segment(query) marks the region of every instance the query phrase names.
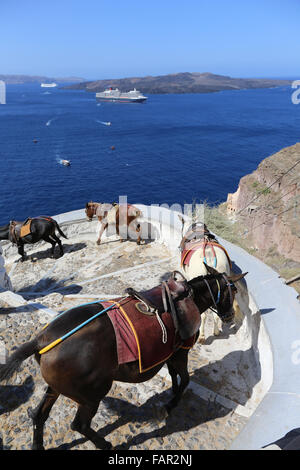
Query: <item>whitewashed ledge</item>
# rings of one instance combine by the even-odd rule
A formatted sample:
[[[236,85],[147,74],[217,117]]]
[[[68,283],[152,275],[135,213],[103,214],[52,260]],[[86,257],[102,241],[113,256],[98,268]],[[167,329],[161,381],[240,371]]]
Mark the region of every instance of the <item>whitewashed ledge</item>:
[[[247,316],[247,325],[249,337],[255,338],[253,345],[254,352],[260,364],[261,372],[260,386],[263,393],[260,402],[253,407],[246,425],[232,444],[231,449],[236,450],[256,450],[272,444],[300,425],[300,354],[300,304],[295,290],[287,286],[277,273],[263,263],[240,248],[218,237],[229,253],[237,271],[248,272],[244,286],[240,291],[240,300],[248,304],[250,312]],[[154,228],[153,232],[156,240],[167,245],[171,251],[178,254],[178,246],[183,234],[183,227],[177,213],[173,213],[171,218],[169,211],[164,208],[136,205],[143,210],[145,223],[149,222]],[[77,235],[80,230],[80,236],[94,237],[98,226],[97,222],[87,222],[83,209],[53,216],[70,238]],[[47,309],[42,305],[31,304],[31,308],[39,309],[41,317],[46,320],[56,313]],[[0,278],[2,290],[9,290],[11,286],[5,272]],[[10,251],[9,244],[5,243],[1,245],[8,255]],[[3,259],[0,252],[0,270],[3,274]],[[256,309],[261,312],[258,319]],[[186,223],[191,222],[186,217]],[[22,298],[17,300],[22,302]]]
[[[239,435],[232,444],[231,449],[238,450],[250,450],[259,449],[269,445],[284,437],[289,432],[300,427],[300,304],[295,289],[288,287],[276,272],[254,257],[250,255],[242,249],[226,241],[219,238],[220,241],[230,253],[232,259],[241,271],[249,271],[246,280],[248,288],[260,309],[261,315],[270,343],[272,355],[272,361],[265,365],[269,368],[270,387],[264,397]],[[263,349],[260,353],[262,358],[267,352]]]

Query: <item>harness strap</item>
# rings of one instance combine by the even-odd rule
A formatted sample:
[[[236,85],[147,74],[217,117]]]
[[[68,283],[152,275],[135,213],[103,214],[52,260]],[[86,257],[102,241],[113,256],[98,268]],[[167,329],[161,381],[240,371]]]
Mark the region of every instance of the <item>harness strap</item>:
[[[217,313],[217,304],[214,297],[208,282],[207,280],[203,278],[203,279],[206,284],[209,291],[211,297],[213,301],[214,306],[216,310],[215,313]],[[213,311],[214,311],[211,307],[209,308]]]
[[[178,330],[178,322],[177,318],[176,311],[172,297],[170,292],[169,287],[165,281],[162,284],[162,295],[164,306],[167,305],[167,301],[166,296],[168,297],[171,313],[171,314],[175,329],[176,333]],[[167,307],[166,310],[167,311],[168,311]]]
[[[217,242],[215,241],[207,240],[206,243],[207,244],[211,247],[214,253],[215,259],[215,264],[216,262],[216,254],[214,248],[215,247],[222,249],[225,254],[227,258],[231,269],[232,265],[231,260],[228,253],[224,247]],[[184,264],[185,260],[191,251],[196,251],[205,243],[202,239],[194,245],[185,252],[183,252],[183,255],[181,259],[181,268]],[[206,261],[205,252],[204,253],[204,261]],[[216,263],[215,266],[213,267],[216,267]]]

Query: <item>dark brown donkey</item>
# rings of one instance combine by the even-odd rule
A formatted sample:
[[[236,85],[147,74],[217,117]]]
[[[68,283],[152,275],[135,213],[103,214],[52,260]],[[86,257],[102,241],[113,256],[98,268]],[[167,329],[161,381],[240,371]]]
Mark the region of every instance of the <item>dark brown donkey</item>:
[[[115,225],[117,234],[121,237],[121,241],[129,235],[133,235],[136,234],[138,244],[140,244],[141,239],[140,234],[140,225],[137,221],[137,219],[142,217],[142,212],[134,206],[129,204],[119,204],[99,203],[90,201],[92,202],[86,203],[85,211],[88,219],[92,220],[93,216],[97,216],[99,221],[101,222],[101,227],[97,241],[100,246],[102,234],[109,225]]]
[[[60,235],[67,239],[66,235],[62,231],[56,221],[50,217],[42,216],[28,219],[24,222],[12,221],[7,225],[0,227],[0,240],[8,240],[17,245],[19,254],[21,255],[21,261],[25,261],[26,257],[24,251],[24,244],[33,244],[41,240],[44,240],[52,245],[51,254],[53,257],[56,243],[59,245],[60,253],[61,257],[64,254],[62,244],[55,232],[58,231]],[[30,228],[25,236],[22,235],[22,228],[26,223],[30,224]]]
[[[59,343],[57,340],[104,309],[100,302],[74,307],[56,318],[31,341],[23,344],[14,352],[5,365],[0,365],[0,382],[9,379],[25,359],[34,354],[40,366],[41,373],[48,386],[46,393],[38,407],[30,413],[33,423],[33,449],[43,449],[43,428],[52,407],[61,393],[78,403],[78,410],[70,428],[79,432],[94,443],[97,448],[110,449],[112,445],[92,429],[90,425],[101,401],[108,393],[114,380],[130,383],[138,383],[146,381],[154,377],[166,362],[172,381],[173,398],[165,407],[168,413],[176,406],[189,382],[188,365],[188,349],[177,347],[166,360],[144,372],[139,371],[139,360],[119,365],[118,362],[115,333],[111,322],[106,312],[94,319]],[[149,299],[157,305],[166,305],[165,300],[158,299],[159,287],[167,284],[172,297],[167,302],[167,312],[177,310],[179,334],[183,331],[185,337],[197,334],[201,313],[211,306],[215,307],[222,321],[229,322],[233,319],[232,304],[236,290],[234,283],[246,274],[227,276],[216,272],[213,268],[207,267],[212,274],[198,277],[190,281],[178,281],[176,273],[165,283],[139,295],[141,300]],[[183,319],[192,311],[194,320],[186,327]],[[54,341],[57,345],[43,354],[42,350]],[[217,297],[221,298],[216,307]],[[177,374],[180,378],[180,383],[177,382]],[[131,298],[133,291],[129,289]]]

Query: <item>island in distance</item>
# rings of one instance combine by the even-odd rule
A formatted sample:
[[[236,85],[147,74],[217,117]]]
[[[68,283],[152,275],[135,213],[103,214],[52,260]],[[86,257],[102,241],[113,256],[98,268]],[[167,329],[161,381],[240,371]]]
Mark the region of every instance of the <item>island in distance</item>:
[[[293,81],[287,80],[260,78],[237,78],[209,73],[192,73],[187,72],[157,76],[136,77],[117,79],[109,79],[83,82],[64,87],[68,89],[80,89],[92,92],[100,92],[107,88],[117,88],[123,91],[127,91],[136,88],[142,93],[157,94],[208,93],[226,90],[239,90],[244,89],[267,88],[290,85]]]
[[[76,83],[81,82],[85,80],[84,78],[74,77],[59,77],[61,78],[53,77],[40,76],[20,75],[16,75],[0,74],[0,80],[3,80],[7,84],[19,85],[20,84],[33,84],[46,82],[50,83],[51,82],[56,82],[60,84],[69,83]]]

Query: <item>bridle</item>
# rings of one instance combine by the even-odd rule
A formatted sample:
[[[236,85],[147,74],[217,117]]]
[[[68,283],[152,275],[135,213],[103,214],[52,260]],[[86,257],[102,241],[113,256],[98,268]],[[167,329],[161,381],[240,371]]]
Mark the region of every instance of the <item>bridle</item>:
[[[228,279],[225,273],[221,274],[223,278],[228,289],[229,296],[230,302],[230,306],[228,311],[224,313],[220,311],[218,305],[220,301],[221,293],[221,288],[218,279],[215,279],[218,287],[218,292],[217,299],[215,299],[209,284],[207,280],[203,277],[203,280],[207,286],[209,292],[212,300],[213,302],[214,308],[210,307],[209,308],[220,317],[222,321],[227,322],[228,322],[232,319],[234,315],[233,310],[233,291],[237,293],[237,289],[233,283],[228,280]]]
[[[95,203],[91,202],[86,206],[85,212],[87,217],[90,219],[95,215],[96,215],[97,205],[96,207]],[[92,215],[90,216],[88,216],[88,211],[92,211]]]

